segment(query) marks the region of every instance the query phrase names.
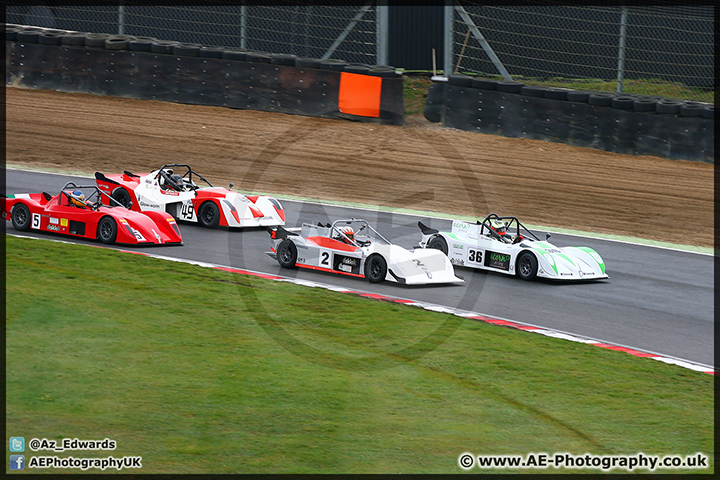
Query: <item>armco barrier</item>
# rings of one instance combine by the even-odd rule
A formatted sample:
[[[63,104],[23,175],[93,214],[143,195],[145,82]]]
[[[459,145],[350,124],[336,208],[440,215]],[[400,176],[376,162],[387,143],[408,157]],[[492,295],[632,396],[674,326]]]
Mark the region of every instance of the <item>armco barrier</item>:
[[[141,99],[146,99],[313,116],[318,116],[399,125],[404,124],[402,78],[384,70],[368,69],[369,75],[327,69],[300,67],[261,62],[128,50],[119,50],[79,45],[50,45],[17,41],[6,41],[6,85]]]
[[[591,92],[582,96],[585,101],[570,101],[581,97],[570,93],[561,96],[559,91],[534,87],[516,86],[517,94],[491,89],[497,85],[489,84],[482,88],[474,88],[481,82],[474,82],[467,86],[457,78],[451,82],[442,82],[442,105],[437,107],[438,87],[433,84],[434,98],[432,106],[429,95],[427,106],[440,111],[439,120],[445,126],[463,130],[513,137],[529,138],[597,149],[621,154],[650,155],[671,159],[691,160],[714,163],[714,118],[706,118],[698,113],[703,111],[706,116],[714,117],[714,107],[694,105],[690,102],[682,102],[686,115],[657,113],[654,108],[650,111],[639,111],[634,109],[648,110],[652,100],[617,94],[596,95]],[[663,111],[665,103],[656,100],[659,111]],[[437,114],[427,120],[437,121]],[[566,99],[547,98],[548,95]],[[633,110],[629,109],[631,104],[637,105]]]

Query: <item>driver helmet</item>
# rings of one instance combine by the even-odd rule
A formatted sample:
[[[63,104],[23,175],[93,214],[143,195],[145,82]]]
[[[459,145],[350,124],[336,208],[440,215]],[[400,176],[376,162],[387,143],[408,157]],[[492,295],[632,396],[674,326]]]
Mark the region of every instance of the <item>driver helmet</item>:
[[[345,236],[351,240],[354,240],[354,230],[351,226],[346,226],[344,227],[339,228],[339,231],[343,233]]]
[[[178,187],[183,188],[184,188],[184,181],[183,177],[178,174],[173,174],[169,177],[177,184]]]
[[[503,237],[506,235],[507,231],[507,225],[503,222],[499,220],[494,219],[490,221],[490,226],[492,230],[500,236]]]
[[[85,196],[83,192],[79,190],[73,190],[69,195],[69,199],[72,204],[78,207],[83,208],[87,205],[85,200]]]

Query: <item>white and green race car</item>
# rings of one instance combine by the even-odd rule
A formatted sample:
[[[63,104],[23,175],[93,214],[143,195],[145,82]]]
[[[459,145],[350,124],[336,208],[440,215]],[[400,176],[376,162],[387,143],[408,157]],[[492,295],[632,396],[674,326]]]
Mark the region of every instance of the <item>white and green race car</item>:
[[[543,242],[514,217],[509,216],[503,217],[491,212],[484,220],[473,223],[461,221],[453,221],[451,232],[441,232],[418,222],[422,235],[419,247],[442,250],[454,265],[488,270],[518,276],[523,279],[530,280],[539,277],[557,280],[592,280],[608,278],[603,259],[596,251],[588,247],[558,247],[548,242],[550,233]]]

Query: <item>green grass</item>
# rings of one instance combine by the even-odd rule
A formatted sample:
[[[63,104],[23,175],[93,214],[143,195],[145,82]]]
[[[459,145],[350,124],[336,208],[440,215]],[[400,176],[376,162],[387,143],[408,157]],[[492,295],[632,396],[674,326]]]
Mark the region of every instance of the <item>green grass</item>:
[[[379,301],[91,247],[6,237],[6,401],[7,437],[113,439],[119,443],[113,452],[72,452],[75,457],[142,455],[145,473],[462,473],[456,462],[460,453],[511,454],[570,452],[576,454],[708,454],[711,468],[694,473],[714,472],[713,377],[657,361]],[[524,472],[552,473],[553,469]]]

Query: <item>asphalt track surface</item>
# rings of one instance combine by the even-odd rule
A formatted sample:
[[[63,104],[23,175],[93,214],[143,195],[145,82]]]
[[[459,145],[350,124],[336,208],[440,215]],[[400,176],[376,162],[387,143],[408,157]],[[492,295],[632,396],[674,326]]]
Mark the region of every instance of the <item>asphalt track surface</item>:
[[[340,286],[351,289],[437,304],[538,326],[695,363],[714,368],[713,256],[709,255],[556,233],[549,240],[559,246],[584,245],[596,249],[605,261],[610,279],[602,281],[572,284],[543,281],[526,282],[512,276],[457,267],[455,272],[466,280],[463,285],[409,287],[387,282],[372,284],[362,279],[302,269],[294,270],[283,269],[264,252],[269,251],[269,237],[265,229],[211,230],[192,224],[180,223],[184,245],[163,247],[119,247],[124,249],[210,263]],[[401,246],[411,248],[421,240],[417,220],[439,230],[450,230],[451,220],[284,200],[287,227],[300,226],[302,222],[331,222],[340,218],[365,218],[388,239]],[[6,169],[7,194],[45,192],[55,195],[67,181],[93,185],[95,179]],[[31,231],[22,233],[27,236],[60,238],[82,244],[99,244],[79,239]],[[17,233],[9,221],[6,226],[8,233]],[[545,232],[537,231],[538,236],[543,239]]]

